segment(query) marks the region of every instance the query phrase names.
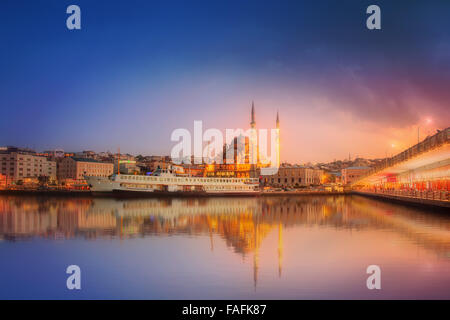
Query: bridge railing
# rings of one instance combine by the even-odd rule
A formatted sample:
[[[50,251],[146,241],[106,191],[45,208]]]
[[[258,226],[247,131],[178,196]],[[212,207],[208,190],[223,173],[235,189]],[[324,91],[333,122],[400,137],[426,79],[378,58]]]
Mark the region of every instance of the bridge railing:
[[[421,154],[432,150],[450,142],[450,127],[449,127],[433,135],[426,138],[421,142],[392,157],[386,159],[380,164],[372,168],[365,174],[351,184],[352,186],[356,185],[364,179],[387,168],[395,165],[415,157]]]
[[[359,190],[359,192],[373,194],[379,194],[391,196],[420,199],[429,200],[450,201],[450,192],[445,190],[428,191],[426,190],[388,190],[384,189],[372,190],[364,190]]]

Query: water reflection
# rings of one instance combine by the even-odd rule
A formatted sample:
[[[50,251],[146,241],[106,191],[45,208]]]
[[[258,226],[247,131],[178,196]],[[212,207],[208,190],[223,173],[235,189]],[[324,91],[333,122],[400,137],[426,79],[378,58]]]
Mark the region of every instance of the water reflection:
[[[337,196],[333,197],[309,197],[213,198],[167,199],[145,199],[123,200],[100,198],[74,198],[70,199],[23,197],[0,197],[0,238],[13,241],[31,238],[35,236],[55,239],[81,237],[91,239],[100,237],[107,238],[118,237],[122,239],[139,236],[186,235],[219,234],[235,252],[244,255],[256,251],[269,231],[277,229],[282,243],[282,229],[298,225],[313,226],[330,226],[341,229],[389,229],[409,238],[432,250],[445,253],[450,249],[450,220],[448,216],[423,210],[394,205],[354,196],[350,197]],[[281,255],[283,250],[280,243],[279,250]]]
[[[385,292],[380,297],[414,298],[421,297],[449,297],[447,288],[450,281],[450,216],[354,196],[157,199],[122,200],[103,198],[66,198],[1,196],[0,201],[0,246],[0,279],[5,290],[0,290],[0,297],[52,298],[73,297],[61,289],[65,282],[63,270],[67,264],[76,261],[89,267],[87,275],[91,275],[97,284],[95,292],[87,290],[82,292],[84,298],[296,298],[372,298],[374,294],[365,288],[365,268],[371,263],[379,263],[383,268]],[[121,282],[133,284],[107,289],[120,271]],[[26,277],[27,271],[21,270],[28,264],[33,264],[36,271],[35,276]]]

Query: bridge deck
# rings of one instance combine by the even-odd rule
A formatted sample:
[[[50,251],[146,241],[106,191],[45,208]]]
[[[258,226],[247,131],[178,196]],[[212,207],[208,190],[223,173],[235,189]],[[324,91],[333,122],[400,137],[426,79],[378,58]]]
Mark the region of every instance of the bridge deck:
[[[368,171],[367,174],[351,184],[352,187],[360,185],[375,184],[379,181],[381,177],[396,175],[413,170],[428,170],[433,168],[430,166],[441,167],[448,165],[450,157],[450,127],[439,132],[432,136],[428,137],[423,141],[402,152],[391,158],[386,158],[384,162]]]

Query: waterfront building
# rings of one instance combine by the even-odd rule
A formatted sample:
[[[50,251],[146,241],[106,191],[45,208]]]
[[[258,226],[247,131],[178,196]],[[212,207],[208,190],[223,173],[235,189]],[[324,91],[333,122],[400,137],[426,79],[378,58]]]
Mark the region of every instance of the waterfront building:
[[[37,155],[35,151],[28,149],[24,149],[13,147],[7,147],[0,150],[0,174],[5,176],[8,184],[15,182],[22,181],[27,178],[37,178],[41,176],[45,176],[49,178],[49,180],[56,180],[57,170],[56,162],[48,160],[46,157]]]
[[[113,174],[114,164],[112,163],[98,161],[93,159],[83,158],[67,157],[60,161],[58,167],[58,180],[63,181],[67,179],[76,180],[84,180],[84,176],[100,176],[107,177]]]
[[[343,185],[346,185],[351,183],[357,180],[362,176],[367,173],[370,168],[371,167],[365,166],[353,166],[351,167],[345,168],[341,170],[341,178]]]
[[[283,166],[278,169],[276,174],[264,177],[263,178],[263,183],[268,186],[286,188],[305,187],[313,185],[319,185],[323,183],[323,177],[324,175],[323,170],[319,169],[310,168],[302,166]]]
[[[6,187],[6,181],[7,183],[6,175],[4,175],[0,174],[0,188],[2,188]]]

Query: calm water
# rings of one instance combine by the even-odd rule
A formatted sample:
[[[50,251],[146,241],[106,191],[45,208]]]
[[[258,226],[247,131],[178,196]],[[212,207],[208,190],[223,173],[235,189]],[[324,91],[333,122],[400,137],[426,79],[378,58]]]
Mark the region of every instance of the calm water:
[[[426,298],[450,298],[450,216],[354,196],[246,198],[170,199],[123,200],[80,198],[69,199],[2,196],[0,200],[0,298],[78,299],[82,298],[193,299],[281,299]],[[66,289],[66,267],[72,263],[81,267],[81,291]],[[373,264],[381,267],[381,290],[368,290],[366,286],[366,267]]]

